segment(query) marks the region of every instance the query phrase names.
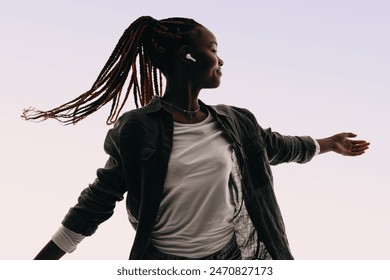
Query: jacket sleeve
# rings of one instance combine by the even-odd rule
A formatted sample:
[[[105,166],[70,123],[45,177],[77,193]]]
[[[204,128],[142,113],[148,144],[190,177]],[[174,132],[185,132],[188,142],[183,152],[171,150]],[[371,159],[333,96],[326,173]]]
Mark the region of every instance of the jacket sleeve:
[[[285,136],[273,131],[269,128],[261,131],[263,135],[266,145],[266,149],[269,160],[271,165],[274,165],[282,163],[290,162],[305,163],[311,160],[315,154],[316,148],[315,144],[312,138],[308,136]]]
[[[113,128],[108,131],[104,144],[104,149],[109,157],[104,167],[97,170],[97,176],[94,182],[82,191],[75,206],[71,208],[63,220],[62,223],[65,227],[77,233],[87,236],[92,235],[96,230],[99,224],[103,222],[112,216],[116,202],[122,200],[123,196],[126,191],[126,187],[120,153],[120,144],[121,138],[124,128],[124,123],[119,119]]]
[[[315,154],[316,148],[314,141],[311,137],[307,136],[286,136],[279,133],[275,132],[270,128],[264,129],[259,125],[256,119],[253,114],[247,111],[248,116],[251,121],[255,126],[257,130],[265,144],[266,152],[271,165],[276,165],[282,163],[290,162],[305,163],[309,161],[313,158]]]

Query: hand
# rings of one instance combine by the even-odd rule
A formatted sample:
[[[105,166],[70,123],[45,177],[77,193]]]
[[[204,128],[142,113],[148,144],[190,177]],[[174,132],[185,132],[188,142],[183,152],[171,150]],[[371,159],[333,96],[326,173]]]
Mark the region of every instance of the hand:
[[[356,134],[350,132],[348,133],[342,133],[336,134],[328,138],[322,139],[317,140],[320,145],[320,153],[324,153],[326,152],[333,151],[342,155],[349,156],[356,156],[364,154],[368,148],[370,144],[364,140],[354,140],[348,139],[356,137]]]
[[[340,154],[347,156],[357,156],[363,154],[367,150],[370,143],[369,143],[364,140],[352,140],[347,138],[353,138],[357,136],[356,134],[352,133],[340,133],[332,136],[334,142],[334,146],[333,151]]]

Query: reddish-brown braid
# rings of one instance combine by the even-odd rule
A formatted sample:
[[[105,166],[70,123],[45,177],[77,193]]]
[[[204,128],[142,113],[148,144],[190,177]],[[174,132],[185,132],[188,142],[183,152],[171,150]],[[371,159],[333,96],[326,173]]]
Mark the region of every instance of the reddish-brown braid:
[[[51,117],[65,124],[75,124],[112,100],[111,110],[106,122],[110,124],[115,122],[124,106],[132,89],[136,107],[144,106],[156,95],[161,96],[163,89],[162,74],[166,74],[173,70],[172,53],[189,39],[193,30],[201,25],[192,19],[182,18],[171,18],[160,20],[147,16],[143,16],[134,21],[124,32],[106,63],[90,89],[78,97],[49,111],[41,111],[34,108],[28,108],[23,111],[22,117],[27,120],[45,120]],[[127,88],[122,92],[126,81],[128,81]]]

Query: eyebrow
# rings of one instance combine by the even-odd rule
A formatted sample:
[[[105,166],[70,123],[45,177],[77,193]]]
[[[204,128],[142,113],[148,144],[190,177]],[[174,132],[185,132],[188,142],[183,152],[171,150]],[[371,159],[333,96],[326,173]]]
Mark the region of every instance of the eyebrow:
[[[215,44],[217,47],[218,45],[218,43],[217,42],[213,40],[213,41],[210,42],[210,45]]]

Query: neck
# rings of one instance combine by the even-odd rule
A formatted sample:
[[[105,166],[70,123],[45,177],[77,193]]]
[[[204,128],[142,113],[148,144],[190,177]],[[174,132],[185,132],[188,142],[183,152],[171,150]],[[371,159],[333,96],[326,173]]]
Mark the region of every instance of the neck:
[[[171,84],[167,79],[167,84],[163,99],[167,102],[181,109],[188,111],[195,111],[199,108],[198,97],[201,90],[195,90],[192,88],[190,83],[185,83],[181,84],[176,82]],[[179,81],[181,80],[176,80]]]

